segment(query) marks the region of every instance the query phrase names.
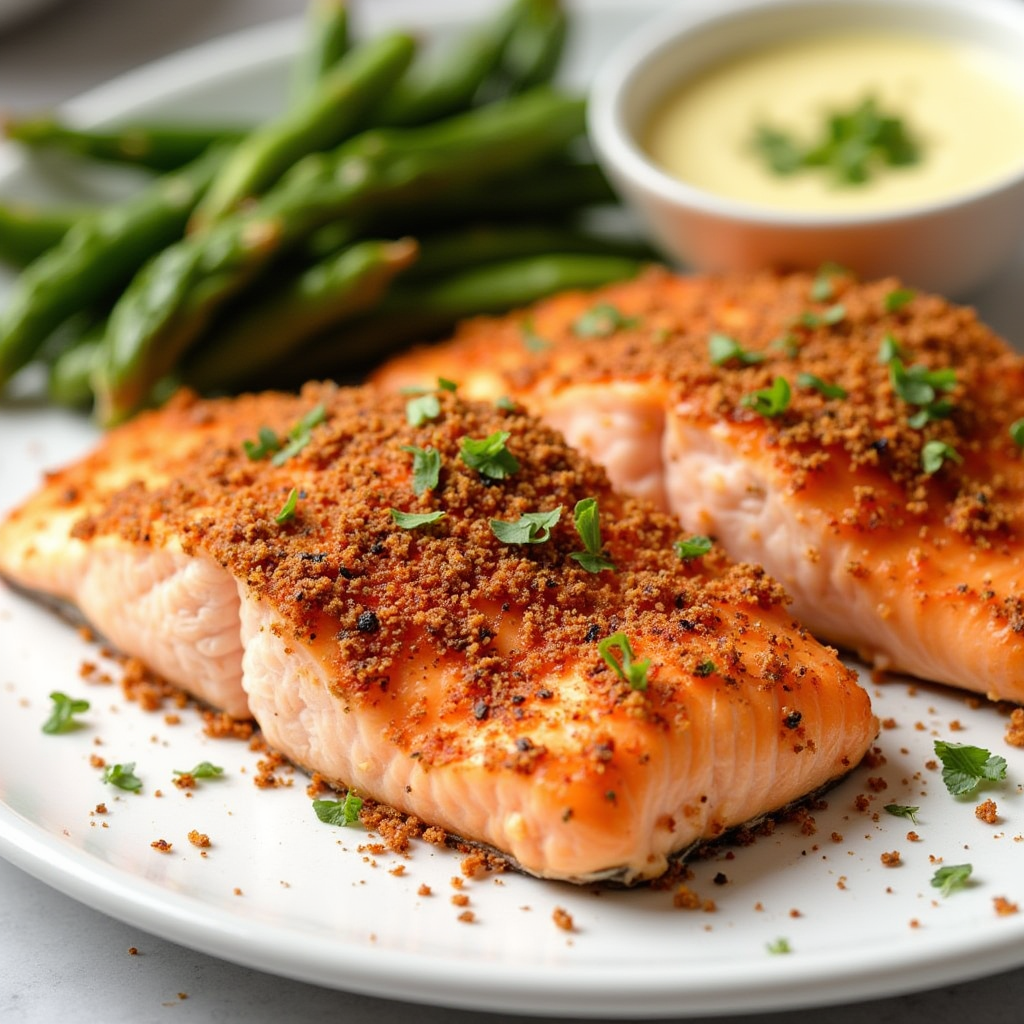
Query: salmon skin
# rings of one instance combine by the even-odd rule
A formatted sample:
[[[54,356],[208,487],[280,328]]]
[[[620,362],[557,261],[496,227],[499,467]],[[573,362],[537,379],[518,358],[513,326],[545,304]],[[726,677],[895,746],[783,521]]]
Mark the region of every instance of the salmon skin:
[[[376,373],[378,386],[394,387],[446,375],[477,399],[508,393],[565,433],[568,441],[603,464],[615,485],[676,514],[689,531],[710,534],[734,559],[761,563],[792,595],[794,614],[822,639],[854,651],[873,665],[1011,700],[1024,702],[1024,473],[1015,424],[1024,417],[1024,362],[970,311],[892,280],[860,283],[838,271],[818,275],[681,277],[657,268],[643,278],[590,294],[568,293],[507,317],[467,322],[451,341],[402,355]]]
[[[299,765],[474,842],[497,848],[534,875],[580,882],[611,877],[629,883],[662,874],[673,854],[808,795],[849,772],[869,749],[877,724],[855,674],[793,622],[780,588],[759,568],[731,562],[717,549],[680,558],[678,524],[642,502],[613,492],[604,473],[522,409],[467,403],[444,388],[412,398],[310,384],[300,395],[267,394],[208,402],[185,396],[112,432],[88,458],[55,474],[0,526],[0,570],[11,582],[75,602],[100,631],[202,699],[255,717],[270,744]],[[576,529],[577,510],[595,512],[600,534]]]

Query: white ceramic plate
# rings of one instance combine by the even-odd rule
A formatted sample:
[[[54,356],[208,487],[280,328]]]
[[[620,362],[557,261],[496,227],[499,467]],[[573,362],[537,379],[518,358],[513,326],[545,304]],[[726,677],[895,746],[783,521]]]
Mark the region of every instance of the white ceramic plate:
[[[123,701],[117,688],[82,680],[82,661],[103,662],[95,647],[42,607],[0,586],[0,855],[87,904],[180,943],[257,968],[344,989],[431,1003],[495,1010],[624,1017],[718,1013],[852,1001],[939,985],[1024,964],[1024,914],[997,916],[994,898],[1024,903],[1024,752],[1004,744],[1005,716],[990,705],[972,709],[962,694],[894,681],[871,686],[880,718],[892,721],[877,741],[885,763],[859,769],[813,812],[813,835],[791,822],[747,848],[725,849],[693,866],[692,890],[717,906],[713,912],[676,909],[670,892],[578,889],[505,874],[465,882],[475,923],[459,922],[450,879],[459,875],[459,856],[421,844],[406,859],[358,848],[374,840],[358,830],[330,828],[315,820],[300,775],[291,787],[264,791],[252,785],[258,757],[239,741],[206,739],[197,712],[185,710],[178,725]],[[126,114],[257,115],[277,106],[297,28],[276,26],[172,58],[99,90],[71,106],[74,115],[90,122]],[[23,398],[0,408],[0,506],[9,507],[34,486],[42,470],[87,449],[96,434],[86,421]],[[936,737],[988,747],[1009,760],[1009,780],[965,801],[949,797],[931,761]],[[48,162],[30,174],[16,156],[0,150],[0,192],[7,196],[99,194],[120,187],[120,178]],[[589,3],[580,11],[581,33],[570,72],[582,82],[598,57],[639,15]],[[55,738],[40,732],[54,688],[92,701],[82,730]],[[979,300],[1003,330],[1024,322],[1016,267]],[[103,785],[89,756],[135,763],[145,786],[138,796]],[[929,884],[938,863],[974,865],[971,885],[945,899]],[[225,776],[188,794],[173,785],[173,774],[204,759],[225,767]],[[917,825],[883,812],[888,802],[920,805]],[[999,822],[984,825],[973,812],[984,795],[997,801]],[[576,928],[564,932],[551,919],[556,906],[569,911]],[[205,857],[187,838],[192,829],[209,835],[212,844]],[[785,938],[793,952],[773,956],[768,945]],[[899,867],[883,867],[881,854],[900,852]],[[151,848],[161,838],[173,844],[169,854]],[[431,19],[443,19],[446,5],[433,5]]]

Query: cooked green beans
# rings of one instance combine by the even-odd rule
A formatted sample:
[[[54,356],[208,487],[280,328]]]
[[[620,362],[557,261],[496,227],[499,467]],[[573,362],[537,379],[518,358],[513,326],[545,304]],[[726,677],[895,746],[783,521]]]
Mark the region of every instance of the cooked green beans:
[[[349,48],[349,20],[346,0],[311,0],[307,9],[305,44],[292,66],[291,87],[291,100],[293,105],[300,105],[316,93],[325,74],[331,70]]]
[[[33,357],[51,333],[73,314],[91,307],[125,285],[140,264],[179,237],[200,194],[207,185],[223,155],[212,151],[182,171],[163,177],[135,197],[86,217],[68,230],[59,243],[30,264],[17,280],[0,317],[0,387]]]
[[[318,88],[301,104],[253,132],[235,148],[196,211],[193,227],[199,230],[229,213],[245,200],[262,193],[298,160],[310,153],[326,150],[340,143],[359,126],[366,113],[406,69],[414,53],[415,43],[411,36],[394,33],[369,42],[349,52],[322,77]]]
[[[71,227],[87,213],[81,209],[45,208],[20,204],[0,204],[0,260],[22,268],[59,243]]]
[[[239,126],[161,123],[132,123],[104,129],[75,127],[53,117],[18,118],[9,116],[3,120],[3,133],[10,139],[32,148],[52,148],[100,161],[136,165],[160,172],[177,170],[203,154],[212,146],[238,141],[248,130]]]

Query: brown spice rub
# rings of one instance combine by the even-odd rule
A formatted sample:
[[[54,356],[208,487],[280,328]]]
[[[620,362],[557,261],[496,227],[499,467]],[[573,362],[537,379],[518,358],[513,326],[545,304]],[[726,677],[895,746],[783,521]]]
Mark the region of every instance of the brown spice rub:
[[[625,703],[644,716],[649,700],[608,669],[597,653],[596,641],[620,629],[630,635],[666,632],[666,611],[678,612],[666,641],[678,644],[695,666],[710,660],[724,681],[745,668],[736,635],[764,632],[772,678],[781,681],[796,670],[787,642],[758,626],[757,616],[784,601],[783,591],[756,566],[731,564],[717,551],[683,564],[671,549],[680,532],[674,521],[611,491],[603,471],[576,456],[554,431],[518,411],[466,403],[441,392],[442,415],[415,428],[407,424],[402,396],[367,401],[361,392],[310,384],[299,397],[277,394],[250,396],[235,403],[204,403],[183,395],[162,415],[188,424],[205,417],[225,424],[174,463],[160,487],[129,486],[113,495],[104,509],[77,522],[74,535],[87,540],[108,532],[144,546],[177,536],[187,552],[206,552],[275,608],[294,643],[329,647],[334,689],[348,699],[375,699],[398,664],[411,658],[433,661],[456,655],[466,663],[461,685],[448,696],[453,707],[468,702],[478,719],[500,716],[523,723],[550,695],[535,690],[535,681],[563,661],[565,650],[591,649],[594,689],[609,707]],[[247,458],[242,447],[264,425],[283,435],[320,402],[328,411],[303,450],[278,467]],[[586,497],[599,497],[603,546],[622,571],[591,574],[568,557],[583,546],[573,524],[573,504]],[[499,430],[509,432],[508,447],[524,467],[497,486],[459,458],[462,437],[483,438]],[[505,544],[494,535],[489,520],[516,521],[522,514],[560,507],[563,515],[544,544]],[[411,484],[411,460],[402,446],[437,449],[442,464],[439,487],[416,497]],[[401,529],[389,514],[392,507],[407,512],[445,511],[445,518],[419,529]],[[521,621],[522,648],[508,653],[495,642],[504,615]],[[300,492],[295,516],[281,525],[274,521],[292,487]],[[446,760],[445,737],[438,735],[435,747],[421,756]],[[526,772],[538,753],[525,745],[516,754]]]
[[[468,359],[503,375],[511,394],[549,391],[590,381],[664,380],[695,420],[732,422],[764,437],[794,491],[816,484],[833,462],[877,478],[879,486],[863,486],[849,494],[843,520],[864,527],[921,520],[941,507],[948,527],[979,545],[991,544],[1019,527],[1019,503],[1006,497],[1024,486],[1008,426],[1024,415],[1024,361],[967,308],[921,293],[900,304],[888,300],[904,286],[894,278],[864,284],[837,272],[822,293],[810,274],[768,274],[686,278],[655,267],[640,279],[588,294],[571,293],[543,302],[517,317],[471,320],[462,326],[450,351],[454,364]],[[916,427],[907,422],[924,407],[900,397],[889,365],[879,357],[886,338],[896,345],[905,369],[955,370],[955,385],[936,389],[935,399],[950,402],[947,412]],[[782,415],[767,420],[744,403],[752,392],[769,387],[779,375],[791,385],[790,405]],[[581,337],[575,326],[581,314],[599,305],[611,305],[622,313],[622,324],[602,338]],[[709,357],[709,336],[724,333],[761,360],[753,364],[734,357],[715,367]],[[947,460],[936,474],[922,468],[922,450],[929,441],[949,444],[964,461]],[[830,398],[798,380],[803,373],[844,389],[846,397]],[[528,321],[549,347],[523,355],[522,327]]]

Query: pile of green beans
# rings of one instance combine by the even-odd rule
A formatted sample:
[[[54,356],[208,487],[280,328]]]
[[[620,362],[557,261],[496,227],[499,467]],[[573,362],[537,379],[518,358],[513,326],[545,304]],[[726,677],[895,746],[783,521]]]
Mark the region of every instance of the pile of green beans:
[[[22,268],[0,314],[0,392],[26,364],[47,363],[53,401],[93,409],[102,424],[118,423],[183,383],[206,393],[229,393],[245,387],[299,384],[305,376],[352,377],[399,346],[448,330],[460,317],[509,310],[568,287],[592,287],[635,274],[652,255],[641,242],[582,230],[579,218],[616,200],[599,170],[579,154],[584,132],[583,101],[552,86],[569,26],[561,0],[512,0],[487,21],[470,26],[440,54],[419,54],[414,37],[401,31],[354,42],[344,0],[311,0],[304,48],[294,64],[285,112],[261,125],[130,124],[100,129],[75,128],[54,117],[6,118],[4,134],[31,150],[53,149],[83,159],[135,164],[154,173],[153,181],[122,202],[90,210],[0,205],[0,259]]]

